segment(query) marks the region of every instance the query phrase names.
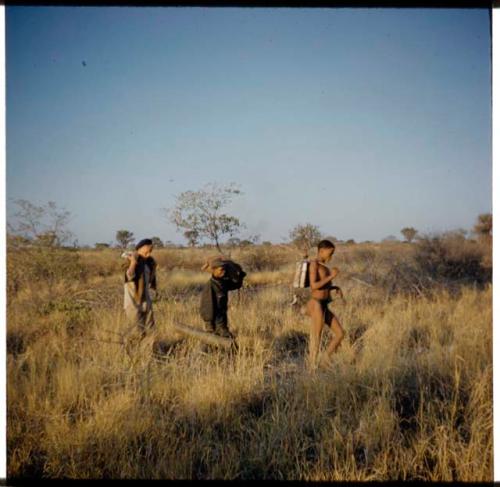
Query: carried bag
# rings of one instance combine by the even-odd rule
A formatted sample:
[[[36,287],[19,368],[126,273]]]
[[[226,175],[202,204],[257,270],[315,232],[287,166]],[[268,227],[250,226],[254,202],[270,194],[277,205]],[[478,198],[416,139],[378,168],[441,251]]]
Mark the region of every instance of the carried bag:
[[[229,259],[224,261],[225,276],[222,278],[227,289],[230,290],[236,290],[242,287],[245,276],[247,275],[239,264]]]
[[[203,271],[210,272],[213,261],[217,260],[221,261],[225,270],[225,275],[221,279],[223,282],[225,287],[228,291],[237,290],[241,288],[243,284],[244,279],[247,274],[246,273],[239,264],[228,258],[224,256],[213,256],[215,257],[208,258],[205,264],[201,268]]]
[[[296,268],[293,283],[293,288],[307,288],[310,286],[309,277],[309,266],[310,262],[306,258],[296,263]]]

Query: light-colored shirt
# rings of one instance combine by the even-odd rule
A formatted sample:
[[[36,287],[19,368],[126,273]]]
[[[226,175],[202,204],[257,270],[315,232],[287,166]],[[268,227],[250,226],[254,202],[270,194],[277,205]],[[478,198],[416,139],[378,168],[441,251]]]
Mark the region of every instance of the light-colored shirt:
[[[149,288],[150,276],[151,272],[148,266],[146,264],[144,267],[144,289],[143,296],[141,296],[141,303],[138,305],[134,298],[135,292],[135,285],[133,281],[131,281],[124,283],[124,310],[131,309],[137,310],[141,309],[145,311],[148,308],[152,306],[152,300],[150,295]],[[127,276],[130,280],[133,276],[132,277],[127,269]]]

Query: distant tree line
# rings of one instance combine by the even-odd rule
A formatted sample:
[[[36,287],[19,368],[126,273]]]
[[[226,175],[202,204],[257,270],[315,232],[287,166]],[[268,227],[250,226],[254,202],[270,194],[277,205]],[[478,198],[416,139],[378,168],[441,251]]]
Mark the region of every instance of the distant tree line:
[[[177,196],[175,205],[166,211],[167,218],[182,232],[189,246],[193,247],[198,245],[209,246],[214,245],[220,252],[222,244],[229,247],[244,247],[259,244],[261,235],[249,235],[243,239],[237,236],[245,226],[238,218],[228,213],[225,208],[232,202],[234,197],[243,194],[236,184],[223,186],[212,183],[197,191],[187,191]],[[71,216],[70,212],[51,201],[39,206],[24,199],[13,200],[16,210],[9,216],[7,227],[9,245],[25,245],[45,247],[65,247],[72,241],[71,248],[78,248],[78,244],[68,226]],[[298,224],[289,231],[288,242],[305,254],[321,240],[325,238],[337,243],[355,244],[354,238],[342,241],[331,235],[323,235],[318,226],[311,223]],[[493,224],[491,212],[478,215],[475,225],[470,233],[480,239],[491,239]],[[125,249],[132,248],[135,241],[134,233],[125,229],[116,230],[116,248]],[[403,227],[401,232],[405,242],[410,243],[419,238],[418,230],[413,227]],[[162,241],[159,236],[152,236],[153,243],[156,248],[177,247],[171,240]],[[111,248],[113,243],[103,242],[96,242],[95,249]],[[382,240],[388,242],[397,240],[396,236],[390,235]],[[465,237],[469,233],[464,230],[457,230]],[[267,240],[262,242],[263,246],[273,245]],[[228,237],[226,241],[222,241],[224,236]]]

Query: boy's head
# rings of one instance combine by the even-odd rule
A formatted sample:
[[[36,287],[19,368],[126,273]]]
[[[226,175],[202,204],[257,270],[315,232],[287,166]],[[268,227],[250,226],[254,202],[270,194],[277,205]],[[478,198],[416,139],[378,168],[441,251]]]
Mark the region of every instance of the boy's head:
[[[335,246],[331,241],[327,240],[323,240],[318,243],[318,255],[319,259],[325,262],[329,261],[331,258],[335,250]]]
[[[142,239],[135,247],[136,250],[139,255],[145,258],[147,258],[151,255],[153,248],[153,243],[151,239]]]
[[[221,264],[216,267],[212,268],[212,276],[216,278],[220,278],[224,277],[225,273],[225,268],[223,264]]]
[[[202,268],[202,270],[206,270],[210,272],[211,272],[212,276],[216,278],[221,278],[225,275],[225,271],[224,262],[222,258],[214,258],[206,262]]]

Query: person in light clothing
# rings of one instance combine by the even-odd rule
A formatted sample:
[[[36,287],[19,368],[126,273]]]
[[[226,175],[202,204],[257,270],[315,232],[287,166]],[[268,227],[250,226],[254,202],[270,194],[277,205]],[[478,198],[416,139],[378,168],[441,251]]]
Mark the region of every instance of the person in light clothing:
[[[157,286],[156,275],[156,263],[151,254],[153,250],[153,244],[151,239],[143,239],[135,246],[135,252],[131,252],[126,255],[129,261],[125,270],[124,281],[124,309],[128,319],[131,323],[136,323],[143,337],[146,332],[155,326],[150,289],[156,291]]]

